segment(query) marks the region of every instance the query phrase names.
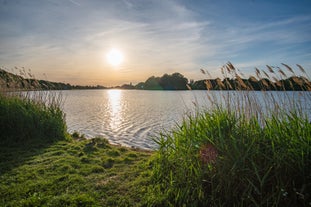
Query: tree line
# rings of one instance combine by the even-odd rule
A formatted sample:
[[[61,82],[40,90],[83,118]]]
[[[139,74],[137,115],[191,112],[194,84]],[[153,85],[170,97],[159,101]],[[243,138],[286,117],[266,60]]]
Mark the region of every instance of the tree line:
[[[283,78],[276,79],[274,75],[271,79],[269,74],[264,71],[256,70],[256,77],[252,76],[248,78],[241,78],[234,67],[230,62],[221,68],[224,79],[217,78],[215,79],[204,79],[196,81],[190,80],[180,73],[176,72],[171,74],[165,74],[161,77],[151,76],[145,82],[141,82],[135,85],[131,83],[109,88],[148,90],[258,90],[256,91],[262,90],[293,91],[311,91],[311,82],[304,76],[297,76],[291,68],[287,65],[283,64],[292,74],[292,76],[288,78],[284,72],[279,68],[278,71]],[[84,89],[110,89],[102,85],[92,86],[71,85],[67,83],[54,82],[43,80],[39,80],[32,78],[25,78],[21,76],[10,73],[4,70],[0,69],[0,88],[31,90],[61,90]],[[275,75],[277,73],[269,66],[267,66],[270,72]],[[301,71],[307,76],[303,68],[299,65],[298,65]],[[204,74],[209,73],[202,70],[200,71]]]
[[[165,73],[162,77],[157,77],[153,76],[149,77],[145,82],[141,82],[136,85],[129,84],[125,84],[116,88],[127,89],[152,90],[254,90],[258,91],[262,90],[293,91],[311,91],[311,82],[306,78],[302,76],[293,76],[285,79],[277,80],[273,81],[267,78],[255,78],[254,76],[250,76],[248,79],[242,78],[238,75],[233,78],[226,78],[222,79],[218,78],[214,79],[205,79],[196,81],[192,80],[189,81],[185,76],[179,73],[174,73],[170,75]]]

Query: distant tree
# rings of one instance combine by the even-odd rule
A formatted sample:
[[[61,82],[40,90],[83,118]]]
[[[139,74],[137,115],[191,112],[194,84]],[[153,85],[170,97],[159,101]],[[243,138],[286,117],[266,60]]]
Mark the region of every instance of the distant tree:
[[[144,89],[149,90],[160,90],[164,89],[160,86],[160,79],[159,77],[151,76],[153,77],[149,77],[146,81],[144,85]]]
[[[183,76],[183,75],[179,73],[176,73],[172,74],[173,83],[175,91],[176,90],[187,90],[188,79]]]
[[[144,89],[145,87],[145,83],[143,82],[138,83],[136,86],[135,84],[135,89]]]
[[[161,87],[165,90],[172,90],[174,89],[173,85],[172,78],[170,75],[166,74],[164,74],[160,79],[160,83]]]
[[[183,76],[182,74],[178,73],[174,73],[171,75],[165,74],[160,78],[160,82],[159,82],[161,87],[165,90],[187,90],[187,86],[186,86],[188,82],[188,79]]]
[[[124,84],[119,88],[124,89],[135,89],[135,87],[131,84]]]

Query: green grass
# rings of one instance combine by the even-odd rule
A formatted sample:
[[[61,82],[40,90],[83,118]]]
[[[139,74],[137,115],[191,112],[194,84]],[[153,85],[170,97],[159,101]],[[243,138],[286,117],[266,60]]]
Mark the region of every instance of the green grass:
[[[247,91],[240,94],[234,93],[223,93],[223,97],[217,97],[207,93],[213,107],[209,110],[185,117],[183,122],[171,132],[160,134],[155,140],[160,148],[154,153],[139,151],[119,146],[112,146],[104,138],[85,139],[76,132],[71,136],[67,135],[64,115],[60,108],[60,102],[53,97],[34,99],[0,96],[0,119],[1,123],[0,156],[0,206],[311,206],[311,123],[304,112],[311,102],[310,93],[303,93],[295,100],[290,95],[282,96],[281,103],[276,102],[277,96],[263,92],[262,100]],[[238,76],[237,72],[230,62],[225,68],[233,78]],[[243,87],[243,83],[237,78],[235,88]],[[219,103],[219,98],[225,102]],[[271,73],[276,74],[270,67]]]
[[[1,146],[0,153],[1,166],[0,183],[0,206],[141,206],[144,202],[143,198],[146,192],[147,184],[149,176],[148,165],[148,160],[150,156],[150,152],[137,151],[122,147],[109,145],[105,139],[99,138],[91,140],[72,140],[58,141],[51,145],[44,148],[40,147],[40,150],[36,150],[37,146],[33,145],[27,149],[23,146],[9,147]],[[11,157],[13,152],[16,157]],[[25,156],[29,158],[24,159]]]
[[[212,106],[209,110],[199,112],[194,116],[185,117],[183,123],[169,133],[164,133],[154,140],[159,144],[159,149],[155,154],[152,171],[151,183],[148,190],[148,202],[150,206],[311,206],[311,123],[305,112],[311,102],[311,92],[301,93],[295,98],[288,93],[267,93],[263,87],[260,98],[250,91],[236,92],[223,92],[222,97],[217,97],[212,93],[207,93]],[[235,88],[244,87],[236,70],[232,64],[228,63],[223,69],[228,72],[230,77],[237,77]],[[272,75],[276,73],[270,67]],[[285,73],[279,69],[280,74]],[[258,68],[256,72],[260,75]]]
[[[105,138],[96,138],[88,140],[76,133],[71,136],[67,134],[64,114],[61,109],[61,100],[50,91],[46,95],[42,92],[36,93],[31,92],[10,94],[0,94],[0,206],[110,206],[141,206],[146,204],[144,197],[147,191],[147,183],[149,179],[149,158],[152,153],[110,145]]]
[[[153,170],[152,183],[150,190],[154,196],[149,202],[156,206],[268,206],[309,206],[311,201],[310,197],[311,187],[311,125],[307,119],[296,117],[295,114],[287,115],[282,119],[266,119],[266,124],[263,128],[257,119],[247,119],[225,110],[216,110],[200,114],[196,118],[190,117],[176,130],[172,133],[162,135],[157,141],[160,146],[158,151]]]
[[[50,96],[50,99],[45,100],[41,100],[42,97],[36,97],[30,98],[26,96],[13,96],[6,94],[0,94],[0,143],[8,142],[6,144],[29,142],[39,139],[46,142],[52,142],[56,140],[64,139],[66,135],[66,126],[64,114],[60,107],[60,102],[53,100],[56,97]]]

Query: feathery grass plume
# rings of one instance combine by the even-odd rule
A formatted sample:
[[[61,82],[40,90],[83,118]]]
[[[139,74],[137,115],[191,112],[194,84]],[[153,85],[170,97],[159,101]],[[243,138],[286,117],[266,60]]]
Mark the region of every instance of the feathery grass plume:
[[[274,82],[275,80],[275,85],[279,88],[281,88],[283,86],[282,82],[281,82],[275,77],[273,77]]]
[[[290,86],[291,91],[292,90],[295,90],[294,86],[292,82],[292,80],[289,80],[288,82]]]
[[[226,89],[233,90],[233,88],[229,80],[229,78],[225,78],[224,80],[224,84]]]
[[[296,64],[298,68],[299,68],[302,73],[306,74],[306,72],[302,66],[298,64]]]
[[[27,75],[26,71],[24,67],[21,68],[23,69],[19,69],[20,76],[25,77],[26,79]],[[18,67],[15,67],[15,69],[18,69]]]
[[[297,76],[293,76],[295,77],[292,77],[293,82],[301,87],[303,86],[303,81],[299,78]]]
[[[216,82],[220,89],[225,89],[226,87],[223,83],[218,77],[216,80]]]
[[[274,90],[277,90],[277,88],[276,84],[272,81],[270,81],[270,85],[273,87],[270,89]]]
[[[228,73],[232,72],[231,71],[231,69],[227,63],[225,66],[225,67]]]
[[[281,63],[282,65],[286,67],[286,69],[294,75],[295,75],[295,73],[292,68],[288,65],[283,63]]]
[[[259,81],[253,76],[250,76],[249,79],[254,82],[255,82]]]
[[[260,70],[256,67],[255,66],[256,75],[260,80],[261,78],[261,74]]]
[[[308,79],[304,78],[303,77],[304,85],[306,85],[308,91],[311,91],[311,83]]]
[[[279,79],[275,78],[277,77],[272,77],[272,78],[275,82],[279,82]]]
[[[230,69],[234,71],[235,69],[235,68],[231,62],[229,61],[227,64]]]
[[[247,82],[247,87],[248,85],[249,90],[254,90],[254,88],[252,84],[249,82],[257,83],[258,81],[254,76],[250,76]]]
[[[28,69],[27,75],[28,73],[29,78],[31,78],[35,79],[35,77],[33,73],[32,74],[31,69]]]
[[[268,69],[270,73],[275,73],[271,66],[267,65],[266,66]]]
[[[241,87],[241,89],[249,89],[247,86],[238,74],[237,73],[236,78],[238,82]]]
[[[206,73],[208,77],[211,78],[212,77],[208,70],[205,70],[201,68],[200,70],[202,74],[206,75]]]
[[[188,84],[186,84],[186,86],[188,90],[192,90],[191,86]]]
[[[224,67],[221,67],[221,74],[224,75],[225,74],[224,69]]]
[[[201,68],[201,70],[200,68],[201,73],[205,75],[206,74],[205,70]]]
[[[308,80],[309,82],[311,80],[310,76],[309,76],[301,65],[297,64],[296,64],[299,69],[305,76]]]
[[[261,79],[262,83],[264,87],[263,88],[262,86],[263,90],[265,90],[269,89],[269,85],[267,81],[265,79]]]
[[[208,79],[203,82],[205,83],[207,90],[209,90],[213,88],[213,87],[210,80],[208,80]]]
[[[278,71],[281,75],[282,76],[286,78],[287,76],[281,68],[280,67]]]
[[[270,79],[270,77],[263,69],[262,71],[267,78]]]

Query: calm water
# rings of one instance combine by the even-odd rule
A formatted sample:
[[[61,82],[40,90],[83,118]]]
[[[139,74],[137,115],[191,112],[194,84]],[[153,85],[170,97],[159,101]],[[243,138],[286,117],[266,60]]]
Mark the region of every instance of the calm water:
[[[114,143],[148,149],[151,149],[156,147],[152,140],[155,135],[162,131],[169,130],[176,125],[177,122],[181,121],[184,114],[188,114],[194,111],[196,107],[194,103],[198,102],[196,96],[200,96],[200,102],[204,102],[204,93],[193,93],[190,91],[156,91],[122,90],[76,90],[72,91],[62,91],[65,98],[64,110],[66,114],[66,120],[69,132],[77,131],[89,137],[101,136],[107,138],[112,143]]]
[[[61,91],[65,100],[64,105],[64,110],[66,114],[66,119],[69,132],[77,131],[87,137],[101,136],[106,138],[112,143],[148,149],[153,149],[157,146],[151,139],[160,132],[169,130],[176,126],[186,114],[194,114],[197,109],[209,107],[209,102],[207,96],[208,91],[151,91],[129,90],[72,90],[70,91]],[[294,98],[300,96],[298,92],[287,92]],[[223,92],[212,92],[217,97],[222,98]],[[280,95],[280,92],[270,92],[276,97]],[[310,113],[310,108],[306,108],[306,113]],[[259,97],[262,93],[255,92]]]

